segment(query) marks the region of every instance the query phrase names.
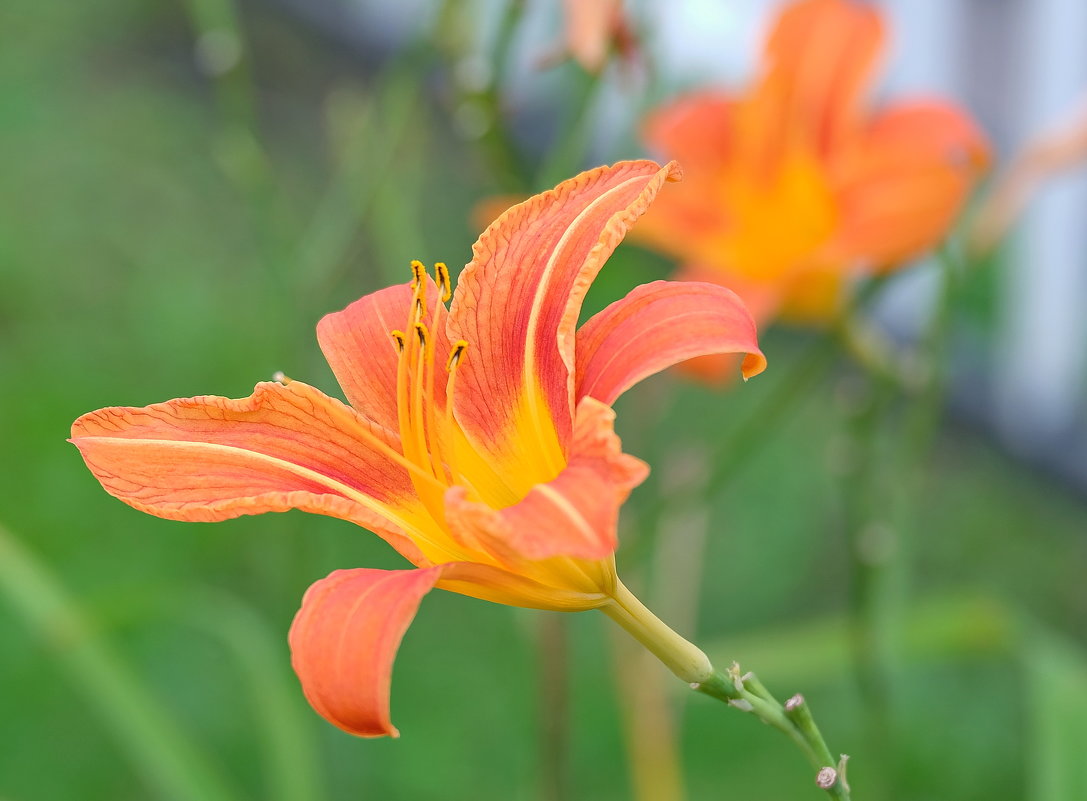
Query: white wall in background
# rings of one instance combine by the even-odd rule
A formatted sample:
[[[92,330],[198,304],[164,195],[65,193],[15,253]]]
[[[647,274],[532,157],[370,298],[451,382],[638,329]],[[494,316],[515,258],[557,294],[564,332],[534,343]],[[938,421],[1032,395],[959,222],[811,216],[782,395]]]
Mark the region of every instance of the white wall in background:
[[[1033,204],[1022,226],[1005,284],[1004,323],[997,374],[998,414],[1002,429],[1013,444],[1029,449],[1039,440],[1057,439],[1075,423],[1084,405],[1084,373],[1087,344],[1087,174],[1082,170],[1046,185]],[[1022,102],[1020,141],[1039,127],[1068,118],[1087,93],[1087,3],[1082,0],[1033,0],[1024,3],[1023,27],[1024,47],[1018,57],[1026,84]]]

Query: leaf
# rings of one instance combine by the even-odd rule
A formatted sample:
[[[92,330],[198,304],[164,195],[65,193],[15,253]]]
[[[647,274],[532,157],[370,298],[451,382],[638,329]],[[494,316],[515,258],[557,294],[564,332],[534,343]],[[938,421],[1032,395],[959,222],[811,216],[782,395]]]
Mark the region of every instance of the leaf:
[[[1046,633],[1035,633],[1025,642],[1027,723],[1027,798],[1033,801],[1076,801],[1087,798],[1087,652],[1058,636]]]

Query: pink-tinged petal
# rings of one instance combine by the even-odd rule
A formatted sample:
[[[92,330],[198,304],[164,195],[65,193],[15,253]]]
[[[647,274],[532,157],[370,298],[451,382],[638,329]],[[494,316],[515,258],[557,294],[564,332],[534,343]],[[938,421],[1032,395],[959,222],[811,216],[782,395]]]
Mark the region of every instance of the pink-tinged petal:
[[[1074,115],[1033,134],[1019,153],[1004,166],[1003,174],[999,176],[981,201],[972,222],[969,237],[970,248],[975,255],[979,256],[988,252],[1000,243],[1021,215],[1033,196],[1049,179],[1087,164],[1087,103],[1083,103]]]
[[[538,484],[518,503],[499,511],[470,500],[464,487],[453,487],[446,493],[446,517],[454,537],[470,547],[479,547],[493,554],[508,566],[557,557],[597,560],[610,556],[617,546],[616,531],[619,509],[633,488],[642,482],[648,474],[648,466],[642,461],[622,452],[620,442],[613,429],[614,413],[610,407],[592,398],[583,398],[578,406],[568,465],[550,482]]]
[[[698,356],[739,353],[747,354],[741,369],[745,379],[765,370],[766,360],[758,346],[755,323],[742,300],[728,288],[708,283],[658,281],[640,286],[587,321],[577,333],[577,397],[590,396],[608,405],[633,384],[668,367]]]
[[[259,383],[250,397],[236,400],[213,396],[180,399],[141,408],[123,407],[106,408],[84,415],[73,423],[71,439],[106,491],[139,510],[168,519],[209,522],[250,514],[295,509],[347,519],[376,532],[417,565],[426,561],[398,523],[396,506],[411,502],[415,493],[406,471],[394,462],[399,446],[396,436],[355,413],[351,408],[298,381],[289,384]]]
[[[390,334],[393,330],[408,331],[413,291],[410,284],[401,284],[369,294],[340,311],[326,315],[317,325],[317,337],[322,350],[349,402],[360,413],[388,429],[398,431],[397,402],[397,370],[399,353]],[[434,282],[428,279],[426,324],[435,338],[438,362],[443,362],[449,348],[443,324],[433,325],[439,306],[438,289]],[[434,389],[436,404],[444,404],[445,382],[437,382]]]
[[[584,295],[604,262],[667,180],[679,177],[674,163],[662,168],[650,161],[636,161],[590,170],[508,210],[483,233],[473,248],[473,260],[462,272],[450,311],[448,330],[450,340],[463,339],[470,343],[466,359],[458,369],[455,409],[458,421],[481,451],[504,463],[511,457],[511,436],[526,410],[541,441],[549,438],[565,450],[571,437],[573,404],[574,331]]]
[[[875,268],[893,267],[918,255],[937,244],[948,232],[989,155],[984,137],[966,116],[950,106],[932,103],[895,106],[875,119],[857,146],[846,151],[832,164],[841,212],[841,223],[836,245],[842,258],[861,261]]]
[[[842,144],[862,115],[861,101],[884,43],[885,33],[878,9],[859,0],[802,0],[786,7],[780,15],[768,40],[765,51],[769,77],[787,93],[793,124],[812,137],[812,141],[824,153]]]
[[[586,71],[597,73],[603,68],[613,39],[622,27],[622,0],[564,0],[565,34],[566,46],[570,54]]]
[[[390,719],[389,702],[393,662],[403,636],[415,615],[422,597],[432,589],[445,568],[437,567],[414,570],[351,569],[335,571],[309,588],[290,629],[289,638],[293,667],[299,678],[306,698],[317,712],[329,722],[349,733],[363,737],[400,736]]]

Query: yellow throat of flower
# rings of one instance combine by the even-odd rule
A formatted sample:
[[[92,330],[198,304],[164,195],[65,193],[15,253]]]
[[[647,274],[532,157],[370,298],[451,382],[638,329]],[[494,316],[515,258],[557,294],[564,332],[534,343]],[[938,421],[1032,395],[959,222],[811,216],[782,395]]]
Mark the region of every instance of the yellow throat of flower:
[[[836,205],[822,167],[814,157],[794,147],[769,170],[736,169],[723,186],[722,202],[728,210],[730,225],[718,245],[728,264],[740,274],[755,281],[777,281],[817,260],[820,249],[833,233],[837,220]]]
[[[444,263],[436,263],[434,270],[439,301],[431,305],[428,298],[429,275],[421,262],[413,261],[412,301],[404,328],[389,332],[399,354],[396,397],[398,425],[402,451],[396,461],[407,470],[420,503],[403,509],[399,518],[411,527],[410,535],[427,558],[435,563],[464,561],[500,567],[535,585],[522,595],[509,585],[491,590],[458,584],[457,591],[507,603],[566,609],[601,605],[616,583],[612,558],[593,562],[563,557],[511,564],[478,543],[453,538],[446,517],[446,491],[459,485],[468,491],[468,499],[499,510],[517,503],[540,482],[548,481],[566,464],[556,439],[546,461],[540,457],[544,447],[536,436],[540,425],[523,410],[518,410],[515,438],[522,451],[514,464],[497,464],[473,445],[455,418],[454,401],[458,369],[469,356],[469,342],[460,339],[450,344],[447,357],[438,351],[452,293],[448,269]],[[541,586],[554,589],[554,602],[540,603]],[[444,400],[435,390],[444,379]],[[545,409],[541,398],[532,411]]]

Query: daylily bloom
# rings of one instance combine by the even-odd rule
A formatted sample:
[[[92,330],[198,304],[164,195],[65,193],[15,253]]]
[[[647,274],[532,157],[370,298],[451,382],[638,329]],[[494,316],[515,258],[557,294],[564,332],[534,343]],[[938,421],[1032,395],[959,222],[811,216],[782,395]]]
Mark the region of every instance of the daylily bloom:
[[[687,179],[678,190],[663,197],[638,228],[638,238],[683,262],[679,277],[724,283],[738,292],[759,321],[782,317],[802,322],[824,322],[838,310],[847,279],[859,273],[892,270],[934,246],[946,233],[989,155],[986,140],[968,116],[951,104],[933,100],[910,100],[872,111],[864,98],[884,37],[884,25],[876,6],[852,0],[799,0],[782,9],[764,47],[761,70],[750,89],[737,93],[707,90],[671,102],[648,117],[645,134],[651,148],[683,162]]]
[[[612,402],[632,384],[677,362],[705,354],[743,352],[745,377],[765,368],[753,321],[737,295],[717,285],[665,282],[642,285],[577,327],[583,295],[612,251],[668,180],[678,178],[678,167],[639,160],[591,170],[508,210],[481,235],[453,294],[447,267],[436,264],[433,278],[415,261],[412,282],[378,291],[319,321],[319,342],[351,406],[298,381],[259,383],[249,398],[194,397],[138,408],[106,408],[83,416],[73,424],[72,439],[105,490],[137,509],[174,520],[209,521],[293,508],[350,520],[379,534],[415,567],[407,570],[339,570],[310,587],[290,631],[293,663],[309,702],[328,721],[358,736],[396,735],[389,716],[389,692],[394,655],[423,595],[435,587],[509,605],[569,611],[600,608],[637,636],[683,679],[700,682],[711,670],[704,654],[672,633],[641,606],[616,577],[614,557],[618,508],[649,471],[644,462],[623,453],[613,427]]]

